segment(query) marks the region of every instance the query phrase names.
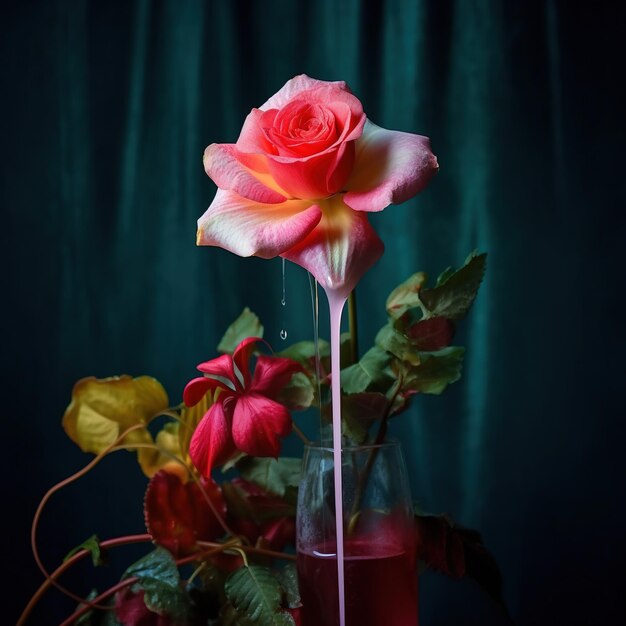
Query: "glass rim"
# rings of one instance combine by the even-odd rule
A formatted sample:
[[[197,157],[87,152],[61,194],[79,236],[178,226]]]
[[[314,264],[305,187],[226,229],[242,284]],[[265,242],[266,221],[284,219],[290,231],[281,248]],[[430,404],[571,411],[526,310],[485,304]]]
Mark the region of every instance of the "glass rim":
[[[367,450],[401,447],[399,439],[391,438],[379,443],[363,444],[344,446],[340,449],[342,453],[352,453]],[[334,448],[326,445],[322,445],[321,442],[314,441],[304,444],[304,450],[317,450],[332,453],[334,452]]]

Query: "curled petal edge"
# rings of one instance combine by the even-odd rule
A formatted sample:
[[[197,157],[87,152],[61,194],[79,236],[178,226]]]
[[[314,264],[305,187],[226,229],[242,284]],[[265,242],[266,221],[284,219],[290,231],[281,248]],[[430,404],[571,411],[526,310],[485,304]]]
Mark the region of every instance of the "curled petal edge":
[[[244,198],[233,192],[219,189],[210,207],[198,221],[197,245],[218,246],[242,257],[257,256],[264,258],[272,258],[287,250],[308,235],[320,221],[322,215],[320,207],[308,201],[300,200],[289,200],[279,204],[263,204]]]
[[[430,180],[438,170],[438,162],[430,147],[430,139],[424,136],[408,133],[383,129],[368,120],[364,128],[362,136],[356,143],[356,151],[354,168],[346,186],[347,192],[344,197],[344,202],[354,210],[372,212],[382,210],[391,204],[398,204],[406,201],[424,189]]]

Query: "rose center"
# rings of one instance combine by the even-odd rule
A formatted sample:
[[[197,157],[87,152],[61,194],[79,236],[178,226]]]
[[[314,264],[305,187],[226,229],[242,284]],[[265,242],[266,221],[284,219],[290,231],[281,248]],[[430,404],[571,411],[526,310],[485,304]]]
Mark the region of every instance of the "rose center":
[[[308,156],[321,152],[335,143],[338,139],[335,117],[332,111],[321,105],[295,100],[290,103],[278,112],[273,122],[272,127],[264,129],[266,136],[276,148],[280,155],[301,157]]]

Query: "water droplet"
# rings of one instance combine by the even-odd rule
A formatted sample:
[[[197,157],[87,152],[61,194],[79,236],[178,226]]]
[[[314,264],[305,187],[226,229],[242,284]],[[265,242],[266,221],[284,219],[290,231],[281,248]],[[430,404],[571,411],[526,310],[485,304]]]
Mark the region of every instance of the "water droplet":
[[[286,262],[284,258],[282,258],[282,292],[281,305],[284,306],[286,305],[286,281],[285,274],[286,276],[285,268],[285,264]]]
[[[283,328],[280,332],[280,337],[282,340],[286,340],[287,336],[287,331],[284,329]]]

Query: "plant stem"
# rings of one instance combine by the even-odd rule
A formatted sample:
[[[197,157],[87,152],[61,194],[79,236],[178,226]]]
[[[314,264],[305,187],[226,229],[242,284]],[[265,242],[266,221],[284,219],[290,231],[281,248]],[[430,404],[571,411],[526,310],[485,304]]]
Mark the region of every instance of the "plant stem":
[[[86,474],[94,467],[116,446],[121,443],[126,436],[131,432],[145,427],[145,424],[135,424],[124,431],[117,439],[104,449],[89,463],[79,471],[67,478],[61,481],[48,490],[40,502],[34,515],[31,530],[31,546],[34,559],[41,572],[46,578],[50,578],[49,573],[43,564],[38,551],[36,537],[39,521],[45,506],[50,498],[57,492],[66,486],[77,480]],[[91,605],[94,604],[73,593],[55,581],[50,583],[62,592],[78,602],[86,602]]]
[[[243,545],[239,545],[236,547],[247,553],[260,555],[285,560],[296,560],[296,556],[283,552],[279,552],[266,549]],[[221,546],[225,544],[221,544],[210,542],[198,541],[197,544],[202,547],[210,547]],[[226,549],[233,549],[233,547],[226,545]]]
[[[94,599],[93,603],[99,603],[106,599],[117,592],[139,581],[138,577],[131,577],[121,581],[112,587],[102,593]],[[207,550],[176,560],[175,563],[177,567],[193,562],[205,556],[209,556],[216,552],[220,552],[224,546],[223,544],[215,544],[220,546],[220,549],[215,549]],[[60,626],[71,626],[80,617],[93,608],[90,604],[84,604],[75,611],[70,617],[60,624]],[[113,606],[107,606],[104,610],[113,610]]]
[[[355,498],[351,510],[347,532],[349,536],[355,532],[359,519],[359,513],[362,501],[369,478],[379,451],[379,446],[384,442],[387,432],[388,422],[393,404],[402,386],[402,380],[401,378],[396,381],[394,390],[391,399],[388,400],[384,414],[381,419],[381,421],[373,446],[376,446],[371,449],[364,468],[359,477],[356,489]]]
[[[81,550],[65,561],[53,572],[44,581],[29,601],[22,613],[18,621],[16,626],[22,626],[36,605],[44,594],[62,574],[79,561],[85,558],[91,554],[89,550]],[[147,534],[133,535],[107,540],[99,543],[101,549],[106,549],[120,546],[152,541],[151,535]],[[91,604],[95,604],[94,600]]]
[[[356,300],[356,291],[354,288],[348,296],[348,315],[349,323],[350,345],[350,364],[353,364],[359,361],[358,338],[357,305]]]
[[[300,438],[305,445],[307,445],[311,443],[304,433],[297,425],[293,419],[292,420],[292,429],[294,433],[295,434]]]

